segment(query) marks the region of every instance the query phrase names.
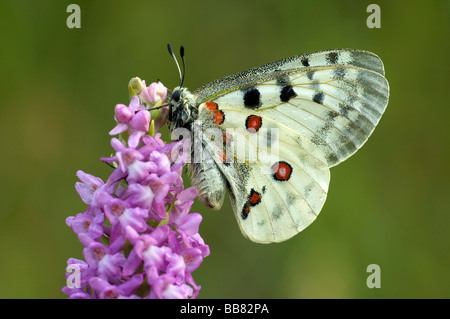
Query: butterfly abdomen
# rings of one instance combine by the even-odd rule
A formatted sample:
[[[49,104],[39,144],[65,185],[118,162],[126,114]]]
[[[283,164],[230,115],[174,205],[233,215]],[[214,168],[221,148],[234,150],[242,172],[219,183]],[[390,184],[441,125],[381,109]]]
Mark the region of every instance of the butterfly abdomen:
[[[226,189],[225,179],[214,161],[203,161],[198,163],[193,162],[191,165],[192,182],[199,192],[199,197],[206,206],[212,209],[220,209],[223,203]]]

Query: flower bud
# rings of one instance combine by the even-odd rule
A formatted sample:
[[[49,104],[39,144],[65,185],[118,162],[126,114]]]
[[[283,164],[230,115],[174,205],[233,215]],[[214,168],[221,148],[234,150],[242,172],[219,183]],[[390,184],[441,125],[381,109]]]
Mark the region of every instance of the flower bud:
[[[158,82],[151,83],[147,90],[148,91],[151,103],[155,104],[161,101],[164,102],[167,96],[167,89],[162,83],[158,81]]]
[[[117,104],[115,108],[115,119],[116,119],[118,123],[126,124],[130,121],[133,116],[133,113],[126,105],[122,104]]]
[[[129,82],[128,86],[130,97],[137,95],[139,95],[144,88],[146,87],[145,82],[146,81],[142,81],[139,77],[133,77]]]

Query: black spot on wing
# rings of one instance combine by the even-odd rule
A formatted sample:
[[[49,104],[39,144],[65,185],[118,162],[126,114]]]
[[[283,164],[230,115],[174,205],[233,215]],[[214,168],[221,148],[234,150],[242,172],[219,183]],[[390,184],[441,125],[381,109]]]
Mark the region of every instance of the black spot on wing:
[[[326,59],[328,63],[332,64],[336,64],[338,59],[338,53],[336,52],[331,52],[327,54]]]
[[[291,99],[297,96],[292,86],[290,85],[285,85],[287,86],[283,86],[280,93],[280,100],[283,102],[287,102]]]
[[[321,92],[316,93],[313,97],[313,101],[320,104],[323,104],[324,96],[325,95]]]
[[[254,87],[253,87],[243,91],[244,95],[244,105],[246,108],[255,109],[261,107],[261,95],[258,89]]]
[[[307,67],[310,66],[309,61],[309,59],[307,58],[303,58],[301,61],[302,65]]]

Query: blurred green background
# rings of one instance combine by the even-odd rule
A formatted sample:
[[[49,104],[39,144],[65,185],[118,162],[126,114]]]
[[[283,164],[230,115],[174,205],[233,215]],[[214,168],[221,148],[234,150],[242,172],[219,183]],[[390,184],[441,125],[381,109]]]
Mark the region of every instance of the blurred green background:
[[[450,1],[245,1],[239,0],[217,1],[14,1],[0,2],[0,126],[3,132],[0,164],[0,298],[63,298],[64,268],[69,257],[82,258],[82,247],[74,233],[65,223],[65,217],[85,211],[86,207],[74,189],[78,169],[106,179],[111,170],[98,159],[111,153],[108,132],[114,126],[113,111],[115,103],[128,103],[127,83],[136,75],[149,82],[159,79],[171,89],[178,84],[178,72],[166,49],[167,42],[186,47],[187,72],[185,84],[192,90],[211,80],[288,56],[331,48],[357,48],[376,52],[384,61],[391,92],[388,108],[372,138],[355,156],[333,169],[329,196],[320,216],[311,226],[286,243],[267,245],[255,244],[243,238],[227,201],[221,212],[210,211],[197,202],[193,209],[204,215],[200,230],[212,253],[192,275],[202,287],[199,298],[450,298],[449,167]],[[81,6],[81,29],[66,28],[67,7],[72,2]],[[366,6],[375,2],[381,7],[381,29],[368,29]],[[366,285],[368,264],[378,264],[381,269],[381,289],[369,289]]]

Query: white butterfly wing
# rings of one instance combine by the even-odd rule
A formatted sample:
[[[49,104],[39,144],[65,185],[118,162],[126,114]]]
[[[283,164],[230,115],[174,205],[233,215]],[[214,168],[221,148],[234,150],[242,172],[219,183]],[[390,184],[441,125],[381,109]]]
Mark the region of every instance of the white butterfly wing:
[[[215,101],[226,114],[244,109],[251,110],[255,115],[263,111],[265,116],[272,118],[307,137],[322,150],[330,167],[338,164],[356,152],[367,140],[378,123],[388,103],[389,91],[388,83],[384,76],[384,69],[381,60],[374,54],[366,51],[352,50],[333,50],[298,56],[279,61],[213,82],[196,91],[198,100],[205,99]],[[245,95],[249,95],[250,106],[245,105]]]
[[[262,243],[279,242],[289,239],[309,225],[319,213],[326,199],[330,177],[329,170],[326,160],[318,148],[307,139],[281,127],[278,131],[279,137],[279,151],[273,154],[269,152],[261,154],[260,149],[261,144],[252,144],[251,132],[247,134],[239,130],[228,130],[228,137],[232,140],[231,144],[234,148],[234,141],[245,140],[249,143],[247,150],[250,149],[246,156],[239,152],[227,163],[221,155],[225,150],[216,138],[204,137],[208,149],[215,159],[220,170],[226,178],[232,205],[241,230],[244,235],[253,241]],[[252,158],[252,154],[258,154],[258,159]],[[288,172],[280,172],[279,169],[288,169]]]
[[[299,56],[282,60],[210,83],[194,93],[199,104],[199,119],[203,122],[204,143],[215,159],[218,167],[226,179],[234,211],[242,232],[253,241],[266,243],[283,241],[295,235],[311,223],[320,211],[325,201],[329,182],[329,168],[348,158],[365,143],[373,131],[385,109],[388,101],[389,89],[381,60],[375,55],[366,51],[346,50],[334,50]],[[265,129],[275,129],[279,142],[278,156],[259,157],[260,145],[253,137]],[[245,140],[248,146],[247,151],[232,153],[231,161],[221,137],[208,133],[209,128],[219,128],[224,135],[228,131],[232,141]]]

